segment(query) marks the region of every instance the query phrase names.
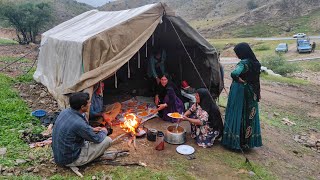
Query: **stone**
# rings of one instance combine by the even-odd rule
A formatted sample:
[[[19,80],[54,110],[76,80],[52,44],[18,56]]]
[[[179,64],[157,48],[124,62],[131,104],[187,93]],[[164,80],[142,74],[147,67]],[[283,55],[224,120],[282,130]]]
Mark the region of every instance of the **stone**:
[[[2,156],[2,157],[6,154],[7,148],[0,148],[0,156]]]
[[[101,179],[102,180],[112,180],[112,176],[108,175],[104,175]]]
[[[274,116],[277,116],[275,117],[280,116],[280,114],[276,112],[274,112]]]
[[[25,98],[29,97],[29,95],[24,93],[20,93],[20,97]]]
[[[18,133],[20,133],[20,134],[26,131],[24,130],[19,130]]]
[[[300,135],[294,135],[294,139],[297,143],[300,139]]]
[[[26,163],[27,161],[23,159],[16,159],[16,164],[18,165]]]
[[[37,158],[31,153],[30,152],[29,157],[31,160],[35,160]]]
[[[14,173],[15,176],[19,176],[21,173],[21,171],[19,170],[15,170]]]
[[[45,97],[47,94],[44,92],[43,91],[40,95],[41,98]]]
[[[30,167],[26,169],[26,172],[31,172],[36,168],[32,167]]]
[[[250,171],[248,172],[249,176],[255,176],[255,173],[252,171]]]
[[[35,173],[38,173],[40,171],[38,167],[35,167],[33,171],[31,172]]]
[[[317,132],[318,132],[318,130],[314,128],[310,128],[310,131]]]
[[[54,168],[50,169],[50,172],[54,174],[57,172],[57,168]]]
[[[301,135],[300,138],[302,140],[307,140],[308,139],[307,136],[303,135]]]
[[[293,150],[293,153],[298,154],[299,152],[297,150]]]
[[[316,147],[316,142],[312,140],[307,140],[307,142],[306,142],[305,146],[310,147]]]
[[[92,176],[91,180],[92,179],[93,180],[97,180],[97,177],[96,176]]]
[[[29,86],[31,90],[32,89],[33,89],[37,86],[35,85],[31,85]]]
[[[11,173],[3,173],[4,176],[13,176],[15,174]]]
[[[316,146],[316,147],[320,147],[320,141],[317,141]]]
[[[10,173],[13,172],[14,172],[14,168],[12,167],[8,168],[7,167],[6,172]]]

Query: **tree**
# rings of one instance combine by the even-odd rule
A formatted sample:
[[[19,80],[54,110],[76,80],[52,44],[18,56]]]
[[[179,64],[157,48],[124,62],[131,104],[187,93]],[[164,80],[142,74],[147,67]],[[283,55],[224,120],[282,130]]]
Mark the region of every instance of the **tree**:
[[[17,37],[20,44],[27,44],[31,42],[36,43],[36,37],[43,26],[51,20],[51,6],[47,3],[43,2],[39,3],[34,3],[30,2],[24,3],[16,3],[9,2],[5,3],[0,3],[0,9],[1,15],[7,19],[8,21],[16,30]]]
[[[252,10],[258,7],[258,6],[254,0],[250,0],[247,2],[247,6],[249,10]]]

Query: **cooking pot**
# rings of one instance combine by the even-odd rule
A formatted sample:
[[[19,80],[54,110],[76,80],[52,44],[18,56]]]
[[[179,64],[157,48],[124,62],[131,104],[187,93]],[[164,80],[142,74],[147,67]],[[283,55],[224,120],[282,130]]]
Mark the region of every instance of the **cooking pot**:
[[[165,137],[164,139],[167,143],[172,144],[181,144],[185,143],[186,139],[186,132],[184,128],[180,126],[176,127],[178,126],[172,125],[174,126],[168,126],[166,131],[165,133]]]

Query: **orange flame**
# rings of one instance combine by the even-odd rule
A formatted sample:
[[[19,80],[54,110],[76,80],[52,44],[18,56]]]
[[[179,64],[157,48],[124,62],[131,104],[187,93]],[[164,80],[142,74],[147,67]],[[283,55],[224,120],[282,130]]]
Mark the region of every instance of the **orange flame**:
[[[131,113],[124,115],[124,120],[125,120],[124,122],[120,124],[120,127],[126,131],[127,132],[133,132],[131,133],[136,134],[136,129],[137,129],[139,125],[139,121],[137,117],[132,113]]]

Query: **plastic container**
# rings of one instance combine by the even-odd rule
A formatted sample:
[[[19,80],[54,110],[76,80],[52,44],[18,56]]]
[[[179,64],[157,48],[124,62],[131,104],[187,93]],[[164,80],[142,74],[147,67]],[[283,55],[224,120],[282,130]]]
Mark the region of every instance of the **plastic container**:
[[[162,131],[158,131],[156,139],[156,144],[155,149],[160,151],[163,150],[164,150],[164,133]]]
[[[36,117],[39,118],[44,117],[47,113],[45,110],[39,109],[40,110],[36,110],[31,113],[31,115]]]

